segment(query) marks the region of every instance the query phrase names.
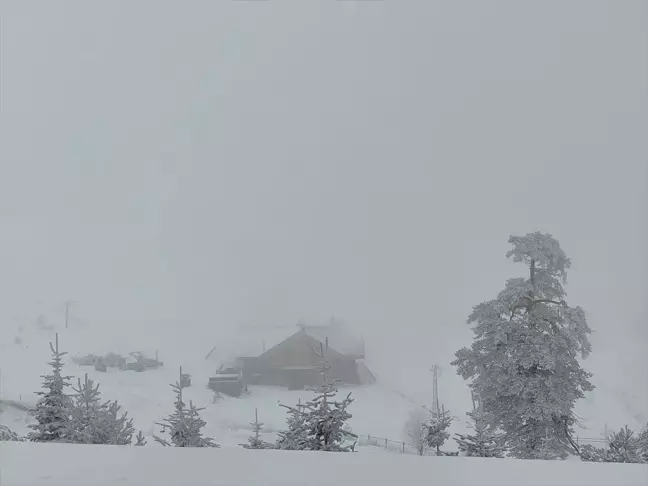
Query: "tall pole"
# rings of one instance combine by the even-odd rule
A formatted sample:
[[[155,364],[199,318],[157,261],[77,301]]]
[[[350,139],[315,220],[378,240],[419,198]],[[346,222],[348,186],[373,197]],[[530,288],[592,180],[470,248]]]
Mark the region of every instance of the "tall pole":
[[[74,304],[74,302],[72,301],[66,301],[65,304],[65,326],[66,330],[68,328],[69,316],[69,309],[72,304]]]
[[[438,365],[434,364],[431,370],[433,373],[433,402],[432,406],[433,410],[433,413],[439,414],[440,412],[439,408],[438,393]]]

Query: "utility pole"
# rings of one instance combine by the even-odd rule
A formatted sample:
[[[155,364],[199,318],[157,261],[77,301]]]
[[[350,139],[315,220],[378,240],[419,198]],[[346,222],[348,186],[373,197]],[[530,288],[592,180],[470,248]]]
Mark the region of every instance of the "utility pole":
[[[440,413],[438,395],[438,374],[439,366],[435,364],[432,366],[431,370],[433,373],[433,401],[432,405],[433,413],[438,416]]]
[[[67,330],[68,326],[69,314],[69,310],[70,306],[74,304],[76,302],[72,301],[66,301],[65,304],[65,327]]]

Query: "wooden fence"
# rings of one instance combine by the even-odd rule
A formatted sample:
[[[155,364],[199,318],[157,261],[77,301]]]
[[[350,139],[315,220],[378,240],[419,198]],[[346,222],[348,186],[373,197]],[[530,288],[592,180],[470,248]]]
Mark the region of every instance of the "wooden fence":
[[[416,445],[410,444],[404,441],[400,441],[383,437],[379,437],[370,435],[362,435],[356,434],[358,438],[357,446],[365,446],[382,447],[390,451],[411,454],[419,454],[419,451]],[[578,446],[589,444],[599,447],[604,447],[606,443],[606,439],[601,437],[597,438],[585,437],[574,437]],[[431,456],[435,455],[435,451],[426,449],[423,455]]]

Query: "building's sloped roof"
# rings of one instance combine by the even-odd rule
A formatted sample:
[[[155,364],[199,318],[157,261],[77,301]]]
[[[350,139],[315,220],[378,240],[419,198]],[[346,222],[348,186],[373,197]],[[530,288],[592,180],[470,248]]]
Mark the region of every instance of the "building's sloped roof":
[[[328,325],[306,326],[302,328],[311,336],[324,344],[328,340],[329,347],[346,356],[353,357],[364,357],[364,344],[362,339],[352,335],[351,331],[347,326],[334,322]]]
[[[346,356],[360,357],[364,356],[364,344],[362,340],[352,334],[348,326],[335,322],[324,325],[296,325],[241,327],[234,338],[232,343],[228,346],[228,358],[257,357],[285,340],[303,328],[311,336],[325,345],[327,336],[329,347]]]

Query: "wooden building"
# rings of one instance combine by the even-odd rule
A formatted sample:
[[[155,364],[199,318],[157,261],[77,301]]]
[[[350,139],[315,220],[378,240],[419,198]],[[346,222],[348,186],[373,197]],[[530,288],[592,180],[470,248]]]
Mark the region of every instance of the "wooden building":
[[[354,385],[372,384],[376,379],[364,363],[365,354],[364,342],[352,336],[346,327],[339,323],[331,322],[330,324],[315,326],[300,325],[273,329],[274,341],[268,339],[268,333],[249,350],[238,354],[235,360],[235,367],[241,370],[245,383],[252,385],[267,385],[284,386],[290,389],[300,389],[321,384],[321,360],[319,353],[322,348],[329,366],[328,374],[330,378],[343,384]],[[283,330],[283,339],[277,339]]]

